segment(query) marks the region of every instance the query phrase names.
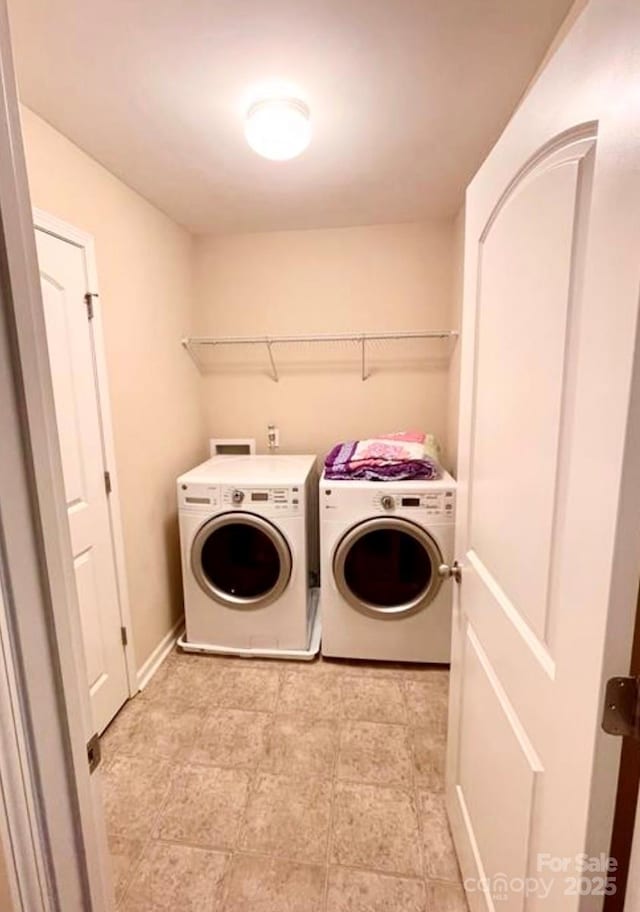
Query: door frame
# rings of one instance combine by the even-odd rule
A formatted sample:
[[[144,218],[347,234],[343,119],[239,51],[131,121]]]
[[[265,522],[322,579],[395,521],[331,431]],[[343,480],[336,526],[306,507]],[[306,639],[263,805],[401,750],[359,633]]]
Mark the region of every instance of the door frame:
[[[0,0],[0,415],[3,430],[0,442],[0,489],[3,507],[0,517],[0,631],[0,674],[10,687],[0,689],[4,699],[0,713],[0,737],[10,746],[0,770],[0,836],[5,852],[11,889],[19,912],[105,912],[113,908],[99,772],[90,776],[85,737],[90,718],[89,694],[77,674],[84,661],[79,643],[79,618],[69,534],[34,235],[5,0]]]
[[[640,742],[634,737],[626,736],[621,739],[622,745],[610,849],[608,854],[617,861],[617,868],[611,879],[616,886],[616,892],[605,898],[603,912],[621,912],[626,908],[632,910],[637,907],[640,883],[640,859],[638,855],[640,837],[638,831],[640,820],[638,809],[640,774]],[[640,591],[639,589],[634,628],[631,660],[628,674],[633,677],[640,675]]]
[[[110,476],[111,490],[107,499],[113,556],[115,564],[121,626],[128,631],[127,642],[124,646],[127,681],[129,696],[133,697],[139,689],[133,640],[130,605],[127,580],[120,496],[109,391],[103,324],[103,313],[99,291],[94,236],[38,208],[33,207],[34,230],[39,230],[82,249],[84,253],[87,276],[87,293],[92,296],[93,317],[88,321],[92,344],[104,465]]]

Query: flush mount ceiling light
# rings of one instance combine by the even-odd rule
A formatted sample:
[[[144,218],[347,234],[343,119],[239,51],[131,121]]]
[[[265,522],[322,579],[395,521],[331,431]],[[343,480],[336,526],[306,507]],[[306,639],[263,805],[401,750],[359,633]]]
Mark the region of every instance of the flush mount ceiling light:
[[[273,98],[256,102],[248,109],[245,126],[245,136],[251,148],[260,155],[271,160],[287,160],[296,157],[308,146],[311,136],[310,113],[307,105],[296,99],[285,98],[281,99]]]

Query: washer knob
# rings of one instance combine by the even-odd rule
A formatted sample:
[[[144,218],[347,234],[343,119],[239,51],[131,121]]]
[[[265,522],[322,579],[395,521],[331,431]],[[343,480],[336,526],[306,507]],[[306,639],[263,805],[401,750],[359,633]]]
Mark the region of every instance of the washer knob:
[[[385,495],[381,497],[381,506],[386,510],[392,510],[395,506],[395,502],[393,497],[389,495]]]
[[[240,504],[243,502],[245,495],[243,491],[235,489],[232,494],[232,502],[235,504]]]

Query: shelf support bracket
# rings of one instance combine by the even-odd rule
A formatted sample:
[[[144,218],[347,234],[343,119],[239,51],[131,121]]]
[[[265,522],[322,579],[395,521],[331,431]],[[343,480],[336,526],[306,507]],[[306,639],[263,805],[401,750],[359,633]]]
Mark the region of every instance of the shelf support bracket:
[[[265,341],[270,362],[272,371],[272,378],[275,382],[279,382],[279,376],[277,368],[275,362],[272,350],[272,341],[268,337]]]
[[[366,367],[366,337],[363,335],[360,340],[361,344],[361,378],[363,382],[368,378]]]
[[[203,366],[200,360],[197,356],[192,346],[189,338],[182,338],[182,344],[185,349],[190,357],[192,361],[199,370],[202,370]]]

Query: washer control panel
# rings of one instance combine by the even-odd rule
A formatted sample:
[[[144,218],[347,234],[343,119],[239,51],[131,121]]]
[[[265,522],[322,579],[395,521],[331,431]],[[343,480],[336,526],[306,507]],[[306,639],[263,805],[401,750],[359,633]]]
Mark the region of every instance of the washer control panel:
[[[219,506],[219,490],[217,486],[204,484],[192,483],[188,484],[182,483],[178,483],[178,505],[180,509],[187,509],[195,511],[210,512]]]
[[[186,484],[178,484],[178,508],[198,512],[211,513],[223,510],[244,510],[265,515],[295,515],[301,511],[303,503],[303,490],[296,486],[283,488],[218,486],[199,483],[190,483]]]

